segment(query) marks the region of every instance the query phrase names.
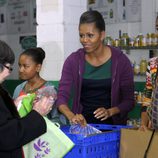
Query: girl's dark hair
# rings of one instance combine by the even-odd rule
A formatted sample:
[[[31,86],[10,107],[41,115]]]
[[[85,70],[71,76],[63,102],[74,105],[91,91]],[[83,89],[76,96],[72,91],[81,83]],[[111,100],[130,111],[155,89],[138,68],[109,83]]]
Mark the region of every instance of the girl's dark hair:
[[[90,10],[85,12],[81,15],[79,23],[79,25],[87,23],[95,23],[97,29],[99,29],[101,31],[105,31],[105,22],[102,15],[97,11],[95,10]]]
[[[38,64],[42,64],[44,59],[45,59],[45,52],[42,48],[38,47],[36,48],[31,48],[26,50],[22,53],[20,54],[22,55],[26,55],[31,56],[34,62]]]
[[[5,42],[0,40],[0,64],[2,64],[2,65],[7,63],[12,64],[13,64],[15,60],[15,56],[13,51],[12,50]]]

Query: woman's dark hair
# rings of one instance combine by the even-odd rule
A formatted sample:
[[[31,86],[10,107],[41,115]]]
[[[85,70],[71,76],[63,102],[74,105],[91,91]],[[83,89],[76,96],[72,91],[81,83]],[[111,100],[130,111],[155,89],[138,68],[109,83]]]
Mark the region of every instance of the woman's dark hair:
[[[42,48],[38,47],[36,48],[31,48],[26,50],[22,53],[20,54],[22,55],[26,55],[32,57],[33,61],[38,64],[42,64],[44,59],[45,59],[45,52]]]
[[[89,10],[91,11],[87,11],[82,14],[80,18],[79,25],[87,23],[95,23],[97,29],[99,29],[101,31],[105,31],[105,22],[102,15],[97,11],[95,10]]]
[[[15,56],[13,51],[12,50],[5,42],[0,40],[0,72],[2,71],[4,67],[3,65],[8,64],[6,63],[13,64],[15,60]],[[0,85],[0,93],[4,101],[7,108],[9,109],[13,116],[17,117],[15,118],[20,118],[15,105],[12,98],[10,96],[8,92]]]
[[[13,64],[15,60],[15,56],[13,51],[12,50],[5,42],[0,40],[0,64],[2,64],[2,65],[7,63],[12,64]]]

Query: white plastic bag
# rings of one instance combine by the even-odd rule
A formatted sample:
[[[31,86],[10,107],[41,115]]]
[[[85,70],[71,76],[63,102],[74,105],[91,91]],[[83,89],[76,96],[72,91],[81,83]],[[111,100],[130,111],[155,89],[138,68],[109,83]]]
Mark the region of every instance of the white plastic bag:
[[[83,137],[87,137],[87,136],[96,134],[101,133],[101,131],[92,126],[88,124],[86,126],[82,126],[79,124],[72,124],[70,127],[69,132],[72,134],[79,134],[83,136]]]

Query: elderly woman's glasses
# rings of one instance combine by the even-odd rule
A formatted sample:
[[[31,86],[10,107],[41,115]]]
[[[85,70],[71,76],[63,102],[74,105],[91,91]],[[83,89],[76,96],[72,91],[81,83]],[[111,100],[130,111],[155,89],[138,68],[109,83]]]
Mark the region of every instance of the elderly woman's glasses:
[[[7,66],[3,64],[4,67],[7,68],[11,73],[13,70],[13,68],[9,66]]]

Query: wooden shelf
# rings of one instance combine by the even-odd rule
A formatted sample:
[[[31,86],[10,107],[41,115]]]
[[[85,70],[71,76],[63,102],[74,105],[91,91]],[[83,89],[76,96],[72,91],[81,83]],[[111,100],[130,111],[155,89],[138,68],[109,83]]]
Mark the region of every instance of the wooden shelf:
[[[144,49],[151,50],[158,49],[158,46],[147,46],[137,47],[127,46],[125,47],[118,47],[121,49],[128,50],[132,50],[137,49],[135,50]]]
[[[146,80],[146,75],[134,75],[134,81],[137,82],[145,82]]]

